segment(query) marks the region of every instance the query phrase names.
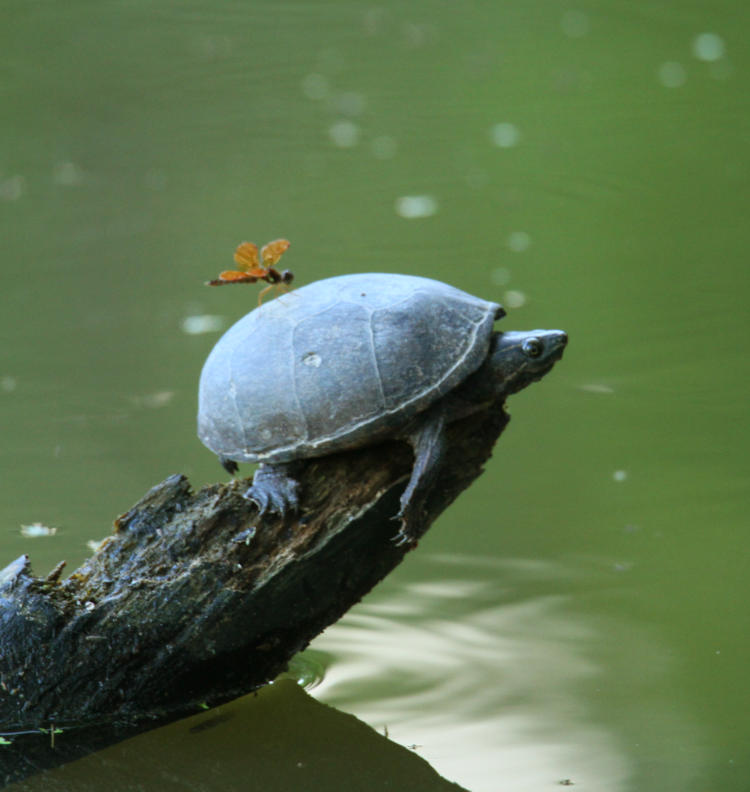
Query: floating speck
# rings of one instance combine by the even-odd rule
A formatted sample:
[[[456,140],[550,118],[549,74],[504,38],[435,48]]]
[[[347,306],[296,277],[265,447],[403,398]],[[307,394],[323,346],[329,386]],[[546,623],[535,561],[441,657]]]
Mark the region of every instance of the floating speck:
[[[615,392],[612,387],[604,384],[598,383],[588,383],[580,386],[581,390],[592,393],[605,394],[612,394]]]
[[[10,376],[6,375],[7,376],[0,377],[0,391],[8,393],[12,392],[16,389],[17,385],[17,381],[15,377]]]
[[[380,7],[371,7],[366,10],[364,14],[364,29],[366,34],[371,36],[379,34],[383,29],[388,19],[388,12],[384,9]]]
[[[182,322],[181,326],[184,333],[194,335],[219,331],[225,326],[225,321],[223,317],[218,315],[205,314],[201,315],[194,315],[186,317]]]
[[[669,61],[662,64],[657,71],[657,78],[661,85],[668,88],[674,88],[681,87],[686,82],[687,76],[685,68],[678,62]]]
[[[107,540],[110,537],[106,537],[99,540],[90,540],[86,542],[86,546],[93,553],[97,553]]]
[[[497,267],[491,271],[490,276],[492,283],[496,285],[503,286],[509,282],[511,278],[511,271],[506,267]]]
[[[504,293],[503,300],[504,305],[512,309],[519,308],[526,304],[527,300],[525,293],[519,290],[509,290]]]
[[[372,153],[377,159],[385,160],[393,158],[396,154],[397,150],[397,144],[395,138],[388,136],[380,136],[373,139],[370,145]]]
[[[723,39],[717,34],[709,32],[705,32],[700,34],[694,39],[692,49],[694,56],[700,60],[708,62],[718,61],[725,56],[725,44]]]
[[[229,35],[216,35],[203,33],[193,38],[189,41],[189,45],[196,56],[206,60],[212,60],[230,55],[234,49],[234,43],[232,39]]]
[[[131,401],[137,406],[152,409],[163,407],[169,404],[172,400],[174,396],[174,391],[158,391],[153,393],[132,397]]]
[[[429,24],[410,23],[406,23],[401,26],[401,32],[404,45],[410,48],[416,48],[425,45],[430,39],[434,39],[434,31]]]
[[[625,481],[628,477],[627,471],[623,470],[614,471],[612,476],[614,481],[619,483]]]
[[[60,161],[54,167],[53,176],[53,180],[56,184],[67,187],[80,185],[84,180],[84,175],[82,170],[74,163],[70,161]]]
[[[398,198],[395,203],[395,209],[397,214],[402,217],[409,219],[429,217],[435,214],[438,209],[438,204],[436,199],[429,195],[416,195],[412,196],[402,196]]]
[[[27,538],[37,538],[50,536],[54,536],[57,532],[58,528],[47,526],[39,522],[26,525],[21,525],[20,529],[21,535]]]
[[[492,142],[497,146],[503,148],[509,148],[517,145],[520,139],[520,130],[512,123],[503,122],[493,125],[490,133]]]
[[[0,182],[0,200],[9,201],[15,201],[21,198],[25,191],[26,181],[24,177],[20,175],[14,175]]]
[[[507,245],[509,249],[515,252],[522,252],[528,249],[531,243],[531,238],[529,234],[523,231],[515,231],[508,236]]]
[[[356,146],[359,141],[360,131],[358,125],[348,120],[340,120],[331,125],[328,131],[329,137],[334,145],[341,148],[350,148]]]
[[[574,10],[569,10],[564,13],[561,19],[560,24],[563,33],[567,36],[573,38],[579,38],[587,35],[590,29],[590,20],[588,15],[582,11]]]
[[[317,73],[310,73],[303,78],[302,83],[302,90],[305,96],[312,100],[321,100],[326,98],[330,92],[330,88],[328,80],[324,75]]]

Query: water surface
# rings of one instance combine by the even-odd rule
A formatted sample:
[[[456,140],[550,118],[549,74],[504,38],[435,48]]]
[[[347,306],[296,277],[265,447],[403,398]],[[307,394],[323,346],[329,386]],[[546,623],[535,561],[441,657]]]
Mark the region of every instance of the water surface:
[[[8,561],[28,551],[39,574],[66,558],[73,569],[123,512],[152,485],[179,470],[199,486],[225,476],[194,434],[199,367],[221,330],[252,307],[255,292],[202,287],[228,264],[238,241],[293,240],[285,259],[301,283],[347,272],[394,271],[437,277],[508,306],[507,328],[563,327],[572,338],[564,360],[546,380],[511,400],[512,421],[483,477],[453,505],[395,574],[312,646],[325,656],[324,680],[313,692],[418,749],[442,774],[473,790],[542,789],[569,778],[582,790],[746,790],[748,776],[747,453],[748,152],[750,12],[737,2],[541,2],[454,4],[230,2],[12,2],[1,8],[3,123],[0,127],[0,227],[4,281],[0,353],[2,556]],[[55,536],[27,539],[19,527],[37,522],[57,528]]]

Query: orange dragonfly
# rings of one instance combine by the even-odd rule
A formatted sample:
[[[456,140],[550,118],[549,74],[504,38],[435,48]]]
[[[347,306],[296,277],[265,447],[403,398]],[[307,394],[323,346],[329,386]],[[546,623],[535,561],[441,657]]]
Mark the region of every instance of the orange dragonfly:
[[[275,286],[281,289],[287,289],[293,280],[293,273],[288,270],[279,271],[276,266],[281,257],[290,246],[290,242],[285,239],[277,239],[266,244],[260,250],[260,254],[256,244],[249,242],[243,242],[235,249],[234,260],[239,268],[235,270],[227,270],[220,273],[218,278],[208,282],[207,285],[216,286],[229,284],[265,282],[269,285],[259,293],[258,306],[262,303],[263,296]]]

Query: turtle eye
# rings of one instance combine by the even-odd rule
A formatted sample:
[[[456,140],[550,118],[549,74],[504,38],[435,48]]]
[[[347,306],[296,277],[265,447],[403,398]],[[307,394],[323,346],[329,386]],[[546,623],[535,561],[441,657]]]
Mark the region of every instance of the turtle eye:
[[[522,345],[522,350],[525,355],[531,358],[537,358],[543,353],[544,349],[543,343],[539,338],[533,337],[524,341]]]

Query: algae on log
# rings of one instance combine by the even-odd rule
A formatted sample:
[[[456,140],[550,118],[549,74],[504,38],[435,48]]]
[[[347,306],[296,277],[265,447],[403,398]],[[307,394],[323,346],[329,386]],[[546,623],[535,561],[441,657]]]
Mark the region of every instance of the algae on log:
[[[32,577],[28,560],[23,556],[0,573],[0,733],[12,742],[0,746],[0,783],[18,779],[44,768],[55,766],[135,734],[255,690],[283,671],[291,657],[340,617],[401,561],[409,548],[391,541],[399,528],[394,516],[414,458],[404,443],[394,442],[300,463],[296,474],[300,482],[301,508],[297,521],[285,524],[275,518],[258,520],[256,508],[242,497],[246,482],[207,486],[194,494],[184,476],[174,475],[152,489],[133,508],[114,522],[115,531],[88,562],[62,581],[62,564],[44,579]],[[509,419],[500,403],[448,426],[446,461],[427,498],[422,533],[478,474]],[[55,737],[44,731],[62,729]]]

